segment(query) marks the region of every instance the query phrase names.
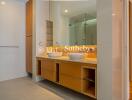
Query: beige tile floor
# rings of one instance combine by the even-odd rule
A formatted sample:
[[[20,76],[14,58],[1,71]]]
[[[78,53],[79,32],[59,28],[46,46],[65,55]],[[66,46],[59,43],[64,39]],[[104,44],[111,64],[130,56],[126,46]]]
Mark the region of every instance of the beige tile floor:
[[[94,100],[92,99],[91,99],[85,96],[70,90],[65,88],[61,86],[59,86],[51,82],[47,81],[42,81],[38,83],[34,83],[30,78],[26,77],[22,78],[1,82],[0,83],[0,100]]]

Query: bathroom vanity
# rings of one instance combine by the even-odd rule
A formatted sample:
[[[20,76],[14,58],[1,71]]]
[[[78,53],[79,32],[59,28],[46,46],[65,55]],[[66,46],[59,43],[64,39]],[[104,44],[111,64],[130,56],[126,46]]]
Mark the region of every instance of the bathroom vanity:
[[[96,98],[97,95],[96,92],[97,87],[96,86],[97,81],[96,76],[97,76],[96,74],[97,62],[96,58],[89,58],[77,61],[69,60],[70,59],[66,56],[59,57],[53,58],[46,56],[38,56],[37,59],[37,74],[43,78],[65,87],[73,90],[91,97],[94,98]]]
[[[71,1],[67,2],[57,1],[51,1],[50,6],[50,16],[49,21],[45,22],[47,23],[47,31],[46,36],[47,39],[46,44],[46,48],[44,48],[44,52],[46,53],[46,55],[43,53],[42,55],[37,56],[37,74],[44,79],[46,79],[60,85],[91,97],[96,99],[97,95],[96,93],[97,91],[97,81],[96,77],[97,63],[96,57],[97,49],[97,30],[96,9],[96,0],[93,0],[89,1],[83,1],[85,2],[77,1]],[[81,59],[82,55],[79,53],[83,53],[87,56],[83,58],[85,59]],[[89,8],[87,5],[91,4],[92,1],[92,8]],[[57,57],[59,55],[63,55],[59,57]],[[78,53],[80,54],[75,54],[73,53]],[[67,10],[67,13],[64,11]],[[40,47],[41,49],[41,44]]]

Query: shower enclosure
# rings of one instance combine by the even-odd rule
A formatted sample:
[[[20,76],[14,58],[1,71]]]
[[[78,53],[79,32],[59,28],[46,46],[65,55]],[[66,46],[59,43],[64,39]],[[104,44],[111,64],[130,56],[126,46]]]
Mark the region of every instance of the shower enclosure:
[[[70,22],[69,27],[69,37],[70,39],[69,38],[70,42],[69,40],[70,45],[96,45],[97,43],[97,24],[96,17],[88,15],[89,14],[83,14],[70,18],[69,24]]]

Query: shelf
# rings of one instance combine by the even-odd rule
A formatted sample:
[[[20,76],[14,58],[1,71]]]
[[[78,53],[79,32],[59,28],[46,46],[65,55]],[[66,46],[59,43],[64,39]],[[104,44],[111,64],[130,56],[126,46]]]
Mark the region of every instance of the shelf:
[[[87,78],[82,79],[90,82],[95,83],[95,80]]]
[[[95,69],[83,68],[83,79],[90,80],[96,81],[95,80]]]
[[[95,89],[94,88],[90,88],[90,91],[86,90],[88,91],[86,91],[82,93],[88,96],[96,99],[95,93]]]
[[[41,60],[38,60],[37,63],[37,75],[41,76]]]
[[[94,69],[87,68],[83,68],[83,77],[82,75],[83,79],[82,88],[83,86],[82,90],[84,94],[89,96],[92,97],[96,98],[96,79],[95,81],[96,77],[96,70]]]
[[[56,63],[56,82],[59,83],[59,63]]]

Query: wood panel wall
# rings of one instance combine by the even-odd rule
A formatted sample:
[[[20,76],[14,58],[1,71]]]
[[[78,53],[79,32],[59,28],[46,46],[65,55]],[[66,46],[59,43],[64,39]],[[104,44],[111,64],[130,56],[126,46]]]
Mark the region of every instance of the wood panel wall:
[[[32,34],[33,30],[32,32],[33,28],[32,30],[33,20],[33,0],[29,0],[26,4],[26,71],[30,73],[32,73]]]

